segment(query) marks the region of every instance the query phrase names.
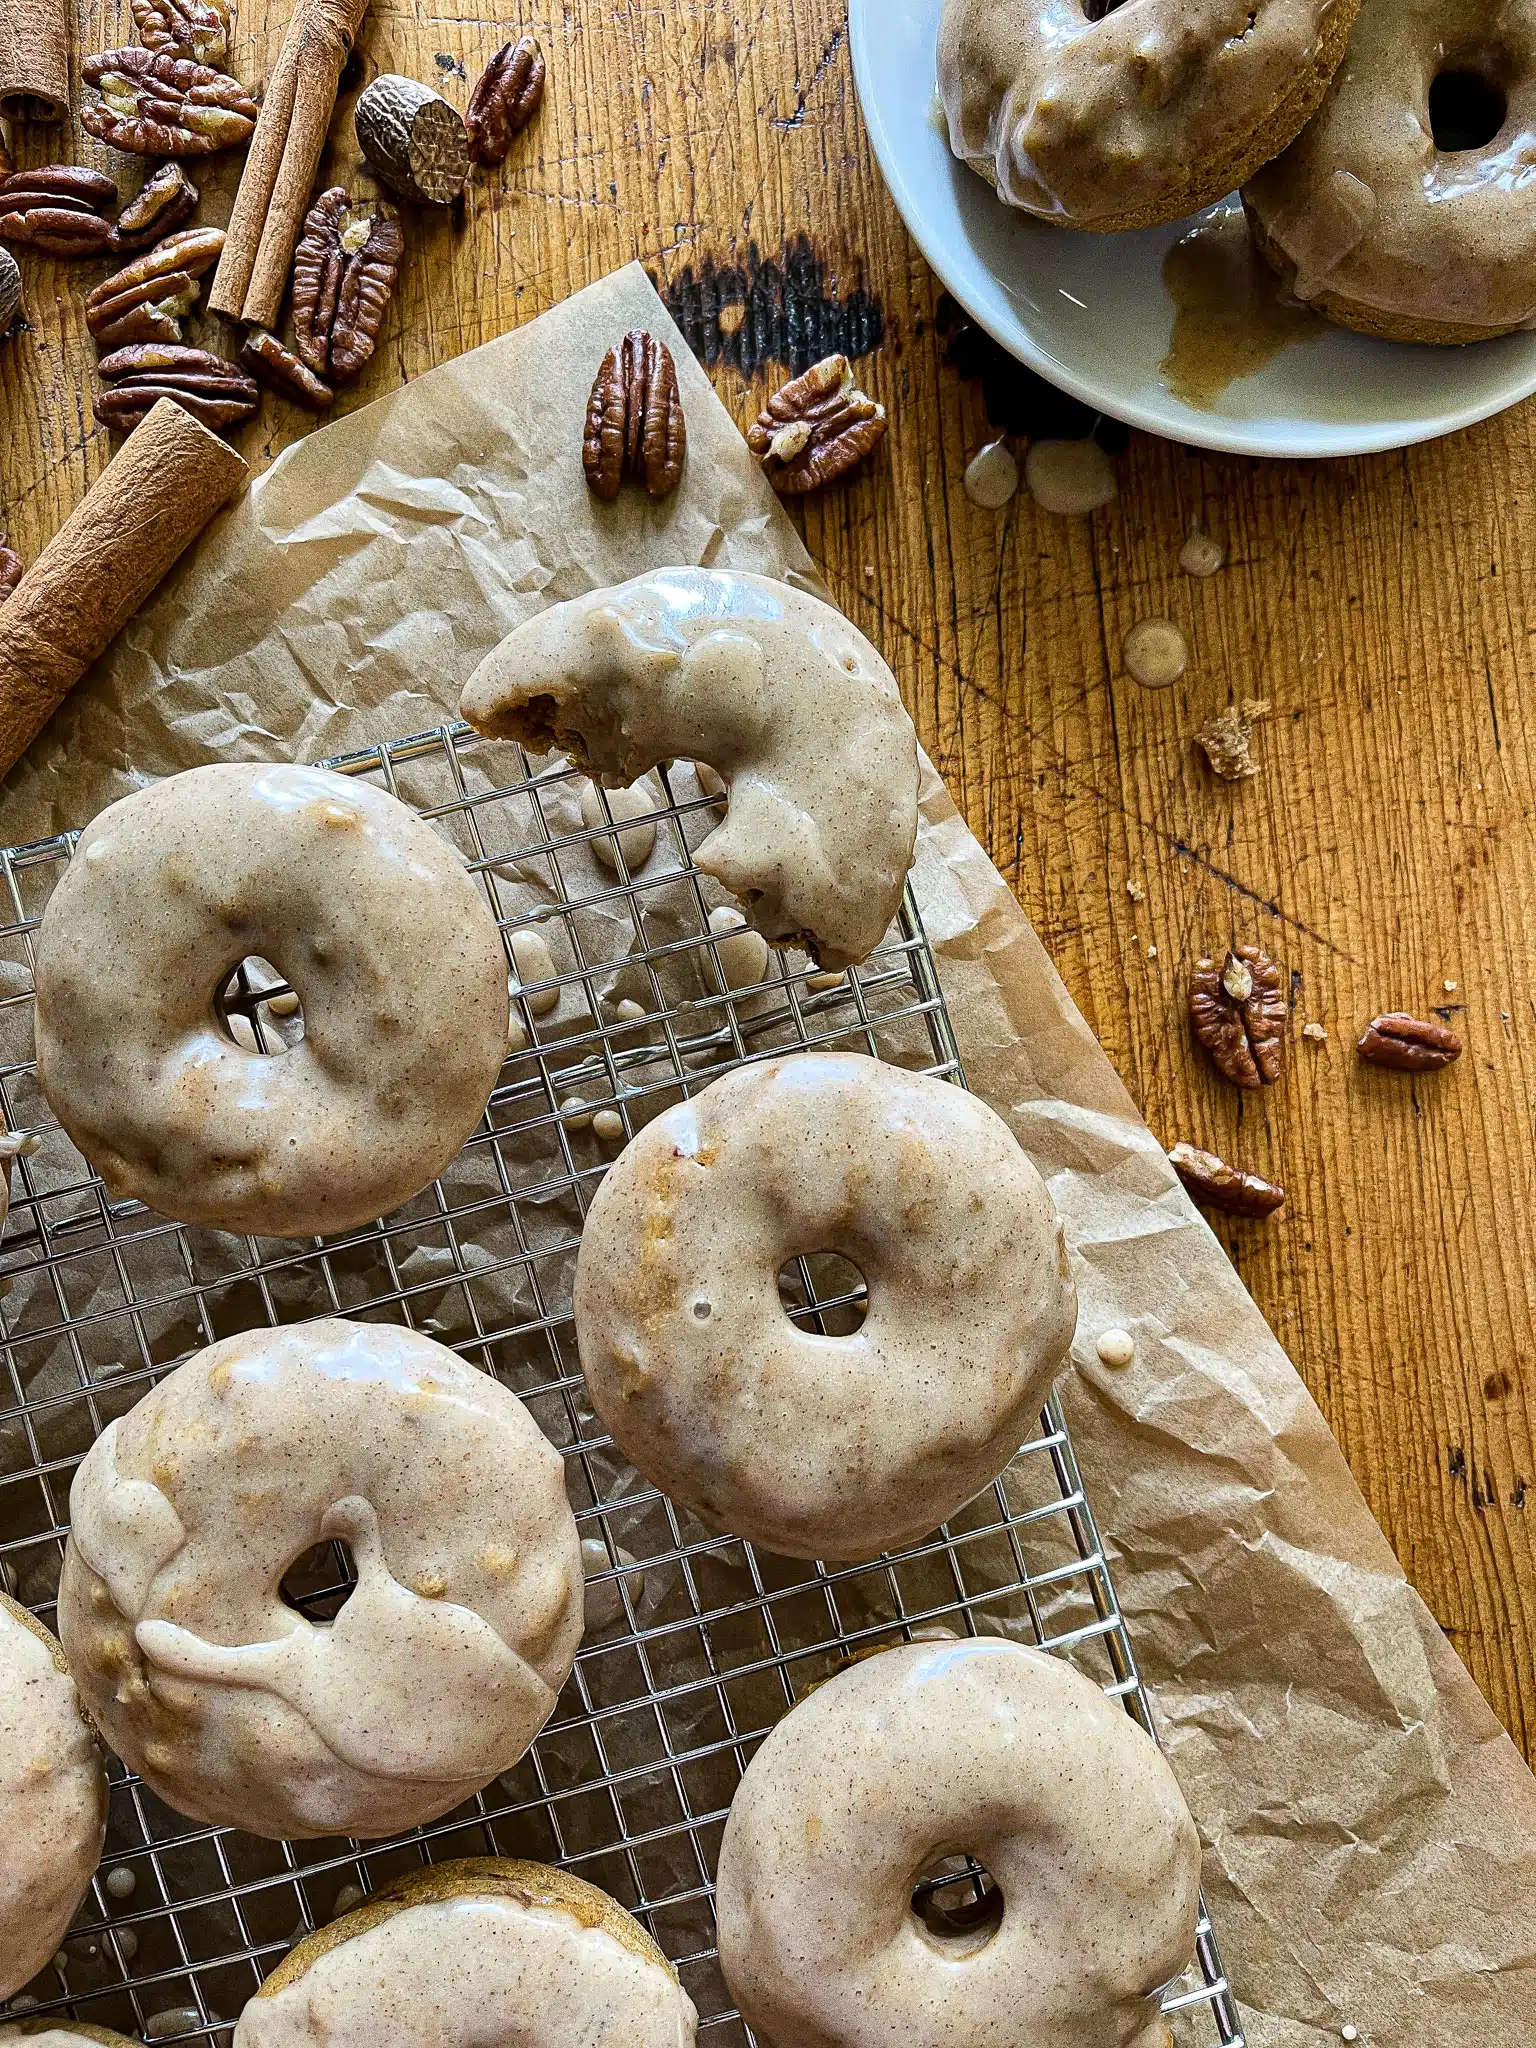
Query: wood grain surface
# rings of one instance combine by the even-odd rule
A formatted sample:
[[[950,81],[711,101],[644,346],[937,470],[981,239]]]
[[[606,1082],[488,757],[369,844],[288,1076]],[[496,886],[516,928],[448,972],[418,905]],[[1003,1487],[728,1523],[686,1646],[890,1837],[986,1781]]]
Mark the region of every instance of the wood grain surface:
[[[1529,407],[1448,442],[1392,457],[1304,466],[1207,457],[1138,436],[1120,463],[1120,498],[1089,522],[1051,519],[1023,496],[1000,515],[973,510],[960,480],[988,429],[979,392],[946,367],[934,332],[937,291],[875,173],[851,79],[844,0],[588,0],[485,19],[380,3],[367,21],[323,175],[354,178],[350,93],[381,69],[430,78],[461,107],[479,68],[508,34],[534,29],[550,57],[548,104],[501,172],[475,178],[462,219],[407,210],[408,264],[376,359],[338,405],[343,412],[530,317],[634,255],[684,304],[727,302],[709,351],[721,396],[744,422],[786,371],[775,361],[850,335],[894,428],[872,471],[804,509],[805,536],[840,600],[890,657],[927,745],[1159,1136],[1192,1139],[1283,1181],[1291,1198],[1277,1220],[1222,1229],[1231,1254],[1322,1405],[1404,1565],[1525,1753],[1536,1751],[1536,1222],[1536,860],[1532,842],[1533,735],[1524,700],[1536,606],[1536,437]],[[110,438],[92,423],[81,295],[106,269],[22,257],[30,325],[1,349],[0,519],[30,561],[107,459]],[[1285,1081],[1258,1099],[1224,1087],[1189,1041],[1183,1000],[1193,959],[1236,938],[1260,941],[1290,972],[1295,1022]],[[1457,1068],[1419,1080],[1361,1069],[1351,1045],[1370,1015],[1394,1006],[1453,1017],[1469,1048]],[[1256,781],[1216,782],[1190,739],[1223,706],[1252,696],[1271,700]],[[1118,649],[1133,622],[1160,613],[1183,624],[1194,658],[1180,686],[1149,694],[1123,673]],[[248,85],[263,81],[282,33],[284,0],[244,0],[231,66]],[[17,133],[19,165],[70,155],[136,182],[139,167],[70,131]],[[311,423],[271,398],[238,444],[260,465]],[[1180,574],[1179,545],[1196,517],[1229,545],[1230,565],[1207,583]],[[227,218],[236,164],[197,167],[208,219]],[[81,50],[130,40],[127,12],[90,7]]]

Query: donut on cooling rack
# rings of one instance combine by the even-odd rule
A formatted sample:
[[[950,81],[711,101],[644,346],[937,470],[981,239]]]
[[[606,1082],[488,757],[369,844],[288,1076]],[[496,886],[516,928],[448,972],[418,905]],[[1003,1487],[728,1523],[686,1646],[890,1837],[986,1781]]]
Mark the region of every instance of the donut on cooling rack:
[[[1223,197],[1293,140],[1317,106],[1344,54],[1358,0],[1092,0],[946,0],[940,29],[939,84],[953,152],[992,183],[1004,201],[1050,223],[1104,232],[1140,229],[1181,218]]]
[[[766,2048],[950,2048],[957,2042],[1092,2043],[1094,2048],[1166,2048],[1159,1994],[1193,1958],[1199,1893],[1200,1840],[1171,1770],[1150,1737],[1086,1677],[1055,1658],[996,1637],[898,1648],[855,1663],[808,1696],[773,1730],[748,1767],[732,1803],[719,1858],[717,1906],[721,1966],[743,2016]],[[966,1885],[962,1911],[943,1910],[948,1893],[918,1887],[968,1855],[994,1880],[984,1899]]]
[[[1044,1185],[1001,1118],[963,1089],[853,1054],[784,1056],[732,1072],[647,1125],[612,1168],[591,1205],[578,1256],[573,1301],[581,1364],[594,1405],[621,1452],[648,1478],[709,1522],[772,1550],[803,1558],[864,1559],[927,1534],[1001,1473],[1028,1434],[1071,1345],[1077,1307],[1060,1222]],[[828,1336],[794,1325],[780,1302],[778,1275],[788,1260],[818,1252],[840,1253],[868,1282],[868,1315],[854,1335]]]
[[[103,1432],[77,1470],[59,1606],[61,1632],[92,1716],[115,1751],[179,1812],[275,1838],[391,1834],[435,1819],[517,1762],[551,1713],[581,1637],[584,1584],[578,1535],[565,1493],[562,1461],[514,1394],[434,1341],[399,1326],[324,1320],[225,1339],[196,1354]],[[328,1539],[348,1545],[358,1582],[329,1625],[317,1625],[283,1599],[283,1579],[296,1562]]]
[[[1536,325],[1536,194],[1531,185],[1531,138],[1536,129],[1536,3],[1506,0],[1492,7],[1467,0],[1363,0],[1345,64],[1316,116],[1287,152],[1248,181],[1243,196],[1260,250],[1293,292],[1331,320],[1381,338],[1424,343],[1468,343]]]
[[[771,943],[801,943],[828,969],[862,962],[881,943],[900,905],[917,833],[918,748],[894,678],[877,651],[842,614],[813,597],[766,578],[694,568],[667,569],[554,607],[519,628],[476,668],[462,694],[461,715],[487,735],[516,739],[534,753],[560,748],[607,786],[623,787],[673,757],[700,760],[723,776],[728,790],[727,815],[695,853],[696,864],[739,898],[751,922]]]
[[[20,1990],[52,1957],[89,1886],[101,1852],[107,1816],[107,1788],[102,1759],[86,1721],[60,1644],[29,1612],[0,1592],[0,1899],[0,2000]]]
[[[520,2048],[693,2048],[697,2015],[669,1960],[635,1919],[603,1892],[572,1875],[533,1863],[487,1859],[445,1863],[395,1881],[352,1913],[308,1937],[285,1958],[245,2008],[234,2036],[235,2048],[368,2048],[387,2041],[394,2048]]]
[[[33,2043],[33,2048],[140,2048],[137,2042],[110,2030],[68,2018],[50,2017],[0,2023],[0,2048],[25,2041]]]
[[[88,827],[44,914],[36,948],[36,1040],[40,1080],[54,1114],[112,1191],[183,1222],[278,1237],[333,1233],[366,1224],[418,1193],[448,1164],[480,1118],[498,1074],[507,1039],[507,963],[494,919],[453,848],[403,804],[382,789],[319,768],[220,764],[191,770],[120,800]],[[239,1047],[222,1023],[217,1000],[234,969],[251,955],[271,962],[288,978],[302,1003],[303,1039],[270,1057]]]

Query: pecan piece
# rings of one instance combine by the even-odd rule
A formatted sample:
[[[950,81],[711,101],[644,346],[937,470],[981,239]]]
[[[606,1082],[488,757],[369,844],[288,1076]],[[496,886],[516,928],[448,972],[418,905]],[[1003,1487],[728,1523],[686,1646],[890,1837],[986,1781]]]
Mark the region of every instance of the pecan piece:
[[[352,207],[342,186],[324,191],[307,216],[295,256],[292,289],[296,355],[313,374],[339,381],[357,375],[374,350],[404,251],[404,239],[397,211],[382,200],[371,206]]]
[[[116,187],[111,179],[79,166],[51,165],[24,172],[12,172],[0,180],[0,241],[31,247],[59,258],[94,256],[106,245],[112,232],[103,210],[116,200]]]
[[[1173,1147],[1168,1156],[1186,1190],[1200,1203],[1224,1212],[1252,1218],[1266,1218],[1284,1205],[1285,1190],[1258,1175],[1229,1165],[1218,1156],[1182,1141]]]
[[[6,534],[0,530],[0,604],[13,593],[23,574],[23,564],[18,554],[8,546]]]
[[[128,152],[174,158],[207,155],[243,142],[252,134],[259,109],[237,80],[220,71],[180,57],[139,48],[125,48],[90,56],[81,68],[84,81],[101,89],[102,100],[82,107],[81,120],[87,132]]]
[[[1451,1027],[1437,1020],[1423,1020],[1404,1013],[1385,1013],[1372,1021],[1357,1044],[1359,1058],[1376,1066],[1403,1072],[1437,1072],[1460,1058],[1463,1048],[1460,1037]]]
[[[171,343],[141,343],[120,348],[102,359],[98,370],[104,387],[95,400],[95,415],[102,424],[127,433],[143,419],[161,396],[172,396],[205,425],[218,430],[251,416],[260,397],[254,381],[228,360],[204,350]]]
[[[471,93],[465,116],[471,158],[483,167],[493,168],[503,163],[513,140],[532,120],[542,101],[546,80],[546,64],[540,45],[534,36],[526,34],[504,45],[490,61]]]
[[[591,391],[586,420],[582,459],[589,486],[601,502],[614,503],[627,476],[641,482],[654,500],[669,495],[679,485],[686,459],[687,432],[674,359],[666,345],[644,331],[632,331],[606,354]]]
[[[240,360],[258,381],[285,398],[312,411],[319,412],[329,407],[335,398],[332,387],[313,372],[268,331],[260,328],[250,331],[241,347]]]
[[[1206,957],[1197,963],[1190,996],[1190,1015],[1196,1035],[1225,1079],[1241,1087],[1257,1088],[1279,1080],[1288,1009],[1280,969],[1258,946],[1242,945],[1227,953],[1221,965]]]
[[[747,433],[748,444],[775,490],[784,495],[799,495],[824,487],[854,469],[886,435],[886,408],[858,389],[848,357],[837,353],[810,368],[774,395]]]
[[[132,17],[141,43],[152,53],[184,56],[203,64],[219,65],[227,55],[230,12],[222,0],[130,0]]]
[[[95,288],[85,299],[86,325],[100,347],[111,349],[132,341],[180,341],[181,317],[195,308],[201,289],[198,279],[216,262],[224,246],[225,231],[215,228],[192,228],[170,235]]]
[[[189,220],[199,202],[199,189],[174,160],[161,167],[123,208],[111,232],[108,246],[113,252],[128,253],[145,249]]]

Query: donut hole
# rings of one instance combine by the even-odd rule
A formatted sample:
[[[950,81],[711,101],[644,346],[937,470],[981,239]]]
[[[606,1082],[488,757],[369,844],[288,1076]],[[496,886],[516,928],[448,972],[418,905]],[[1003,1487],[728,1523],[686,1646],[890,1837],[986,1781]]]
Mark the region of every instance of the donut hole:
[[[249,955],[238,963],[215,994],[215,1009],[223,1034],[242,1051],[271,1057],[286,1052],[304,1036],[304,1020],[301,1000],[278,969],[262,956]]]
[[[986,1948],[1000,1929],[1004,1913],[1004,1896],[988,1869],[974,1856],[962,1854],[943,1858],[920,1873],[912,1890],[911,1909],[924,1937],[950,1960],[964,1959]]]
[[[1084,17],[1091,23],[1102,21],[1122,6],[1128,4],[1128,0],[1082,0]]]
[[[1508,100],[1502,88],[1480,70],[1468,68],[1448,68],[1441,71],[1431,84],[1428,103],[1430,129],[1437,150],[1443,154],[1457,154],[1484,148],[1499,135],[1508,117]]]
[[[781,1266],[778,1276],[780,1301],[787,1315],[797,1327],[830,1337],[851,1337],[863,1327],[868,1311],[868,1290],[864,1274],[851,1261],[836,1252],[821,1251],[793,1256]]]
[[[350,1547],[339,1538],[324,1541],[306,1550],[290,1565],[280,1581],[279,1592],[284,1603],[313,1624],[323,1626],[332,1622],[354,1592],[358,1577]]]

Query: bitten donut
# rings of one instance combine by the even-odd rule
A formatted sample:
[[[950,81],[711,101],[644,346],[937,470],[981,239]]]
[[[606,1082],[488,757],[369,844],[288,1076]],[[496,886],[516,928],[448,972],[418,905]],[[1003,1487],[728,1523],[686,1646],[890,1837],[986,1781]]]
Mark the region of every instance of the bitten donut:
[[[594,1405],[622,1453],[648,1478],[713,1524],[780,1553],[806,1558],[866,1558],[930,1532],[1004,1469],[1028,1433],[1071,1344],[1077,1308],[1059,1219],[1041,1180],[1001,1119],[965,1090],[858,1055],[797,1054],[736,1070],[651,1122],[622,1154],[593,1199],[578,1255],[573,1302],[581,1363]],[[814,1252],[839,1252],[868,1282],[867,1319],[852,1336],[826,1337],[789,1321],[776,1282],[786,1260]]]
[[[401,1326],[325,1320],[228,1338],[196,1354],[102,1433],[76,1472],[59,1606],[61,1632],[92,1715],[115,1751],[179,1812],[276,1838],[389,1834],[433,1820],[514,1764],[550,1716],[581,1637],[584,1575],[560,1457],[513,1394],[442,1346]],[[330,1624],[315,1624],[283,1600],[281,1583],[290,1566],[327,1538],[349,1545],[358,1583]]]
[[[1318,105],[1345,51],[1358,0],[1116,0],[946,0],[940,28],[939,81],[953,152],[992,183],[1004,201],[1048,222],[1097,231],[1137,230],[1184,217],[1221,198],[1292,141]]]
[[[395,1881],[360,1908],[299,1943],[245,2007],[234,2036],[237,2048],[373,2048],[384,2042],[406,2048],[693,2048],[698,2017],[671,1964],[638,1922],[607,1895],[572,1875],[532,1863],[487,1859],[445,1863]]]
[[[1295,295],[1335,322],[1384,338],[1427,343],[1465,343],[1536,325],[1536,198],[1529,183],[1536,124],[1536,3],[1521,0],[1363,0],[1344,64],[1319,112],[1291,148],[1247,182],[1243,196],[1259,247]]]
[[[60,1644],[24,1609],[0,1592],[0,1902],[0,2000],[20,1991],[56,1952],[98,1864],[107,1818],[107,1785],[102,1760],[83,1713]]]
[[[495,921],[452,847],[387,791],[318,768],[227,764],[194,769],[121,799],[89,826],[46,908],[36,946],[38,1074],[53,1112],[115,1196],[133,1196],[180,1222],[282,1237],[336,1232],[369,1222],[420,1192],[453,1157],[480,1118],[498,1074],[507,1036],[507,964]],[[288,978],[303,1004],[303,1040],[272,1057],[241,1049],[222,1026],[215,998],[246,956],[266,958]]]
[[[716,1888],[720,1961],[733,1997],[764,2048],[1021,2048],[1023,2044],[1082,2044],[1082,2048],[1167,2048],[1158,1998],[1193,1956],[1200,1878],[1199,1837],[1171,1770],[1152,1740],[1087,1678],[1052,1657],[997,1638],[900,1647],[852,1665],[806,1698],[769,1734],[738,1786],[722,1840]],[[952,1933],[913,1910],[917,1880],[947,1858],[973,1856],[993,1877],[1001,1912]]]
[[[718,771],[728,785],[727,815],[694,854],[698,866],[738,897],[754,926],[772,943],[802,943],[829,969],[867,959],[896,916],[915,850],[919,767],[916,735],[888,666],[846,617],[812,596],[765,578],[700,569],[671,569],[555,606],[517,630],[474,671],[462,695],[461,714],[484,734],[514,738],[536,753],[561,748],[603,784],[623,788],[665,760],[693,758]]]

